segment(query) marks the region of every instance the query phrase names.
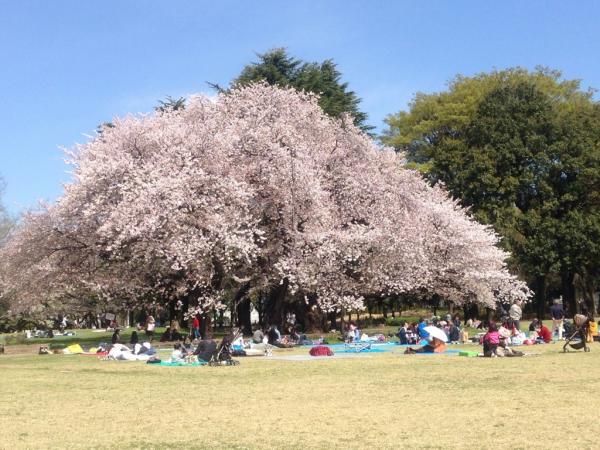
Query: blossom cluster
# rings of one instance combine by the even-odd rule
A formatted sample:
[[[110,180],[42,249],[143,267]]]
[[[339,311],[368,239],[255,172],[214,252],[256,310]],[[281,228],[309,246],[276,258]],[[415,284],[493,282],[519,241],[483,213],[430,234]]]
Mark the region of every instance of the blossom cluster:
[[[306,295],[314,296],[323,311],[363,308],[364,296],[390,296],[405,293],[437,295],[458,305],[473,301],[493,308],[497,301],[529,297],[527,286],[508,272],[505,262],[507,254],[498,247],[498,238],[491,229],[476,222],[442,187],[430,187],[417,172],[405,169],[403,156],[378,145],[353,125],[350,118],[332,119],[322,112],[314,95],[260,84],[238,88],[212,99],[201,96],[192,97],[185,108],[117,119],[90,141],[67,152],[74,176],[57,202],[27,215],[0,252],[0,289],[16,309],[34,308],[52,299],[60,304],[92,295],[107,302],[124,301],[147,303],[160,298],[194,298],[189,314],[222,307],[223,289],[242,279],[254,286],[276,286],[285,283],[291,295],[302,302]]]

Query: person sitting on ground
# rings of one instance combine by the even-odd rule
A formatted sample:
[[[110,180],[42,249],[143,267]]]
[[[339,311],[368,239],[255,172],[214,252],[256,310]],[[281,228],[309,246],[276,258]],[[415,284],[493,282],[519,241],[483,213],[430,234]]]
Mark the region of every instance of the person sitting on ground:
[[[483,336],[482,340],[483,348],[483,353],[485,357],[497,357],[497,349],[500,342],[500,338],[497,326],[495,322],[490,322],[490,324],[487,333]]]
[[[130,345],[135,346],[133,345],[138,344],[139,340],[138,334],[137,331],[133,331],[130,338]]]
[[[477,318],[469,318],[466,323],[466,326],[470,328],[472,328],[481,329],[483,326],[484,325],[482,321]]]
[[[192,340],[190,336],[186,335],[184,338],[181,348],[181,349],[184,354],[184,356],[188,354],[192,354],[193,352]]]
[[[167,328],[163,334],[161,335],[160,342],[167,342],[172,341],[171,330],[170,328]]]
[[[424,317],[420,317],[417,329],[418,336],[422,339],[428,338],[429,334],[425,329],[426,326],[427,328],[427,322]]]
[[[200,340],[196,349],[193,354],[199,357],[198,358],[204,361],[208,362],[211,358],[217,351],[217,343],[213,340]]]
[[[448,325],[448,336],[449,340],[452,344],[456,344],[459,342],[460,338],[460,328],[456,326],[454,322],[450,321]]]
[[[179,326],[179,322],[176,320],[172,320],[170,325],[171,335],[171,340],[174,341],[179,341],[183,339],[183,335],[180,333]]]
[[[290,343],[294,344],[294,345],[298,343],[300,340],[300,335],[298,332],[296,327],[295,326],[291,329],[289,337]]]
[[[119,328],[115,329],[114,333],[113,333],[111,341],[113,345],[115,344],[119,344],[121,341],[120,332]]]
[[[505,322],[502,323],[502,326],[508,330],[510,334],[510,337],[515,336],[519,333],[518,332],[517,328],[513,319],[509,318],[507,318]]]
[[[461,321],[460,316],[459,314],[455,314],[452,320],[453,324],[458,328],[460,329],[461,327]]]
[[[281,335],[276,325],[272,325],[269,330],[267,334],[268,338],[268,343],[272,345],[274,345],[278,344],[281,338]]]
[[[352,322],[350,322],[347,327],[346,339],[345,340],[346,342],[351,343],[355,340],[355,332],[357,328],[355,324]]]
[[[174,349],[172,353],[171,354],[171,362],[183,362],[184,360],[184,355],[181,348],[181,343],[178,342],[174,344]]]
[[[540,321],[539,320],[539,324],[537,330],[536,328],[537,337],[536,339],[537,343],[550,343],[552,340],[552,334],[548,328]]]
[[[231,343],[231,347],[234,349],[239,350],[243,350],[243,349],[245,346],[243,335],[240,335]]]
[[[418,324],[417,322],[413,322],[408,326],[407,331],[407,337],[408,343],[409,345],[416,344],[418,341],[418,334],[417,330]]]
[[[405,350],[404,354],[429,353],[443,353],[447,348],[446,343],[443,341],[435,337],[428,336],[427,340],[428,342],[427,344],[421,347],[414,349],[416,348],[409,347]]]
[[[529,332],[534,332],[539,326],[540,322],[538,318],[534,318],[530,324],[529,327]]]
[[[254,344],[261,344],[263,340],[264,334],[263,330],[261,328],[257,328],[257,329],[254,333],[252,339]]]
[[[397,334],[396,335],[399,339],[400,345],[408,345],[407,330],[407,324],[405,321],[399,329]]]

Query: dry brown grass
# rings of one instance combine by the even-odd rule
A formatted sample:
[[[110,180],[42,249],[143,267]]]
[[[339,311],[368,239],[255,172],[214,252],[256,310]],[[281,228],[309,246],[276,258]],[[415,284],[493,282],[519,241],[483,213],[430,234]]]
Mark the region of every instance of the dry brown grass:
[[[106,362],[83,356],[0,356],[0,446],[4,448],[446,448],[598,448],[600,435],[597,413],[600,407],[599,344],[593,344],[592,353],[560,354],[558,343],[530,349],[543,354],[534,358],[495,359],[389,354],[374,354],[361,358],[297,362],[243,358],[241,366],[215,368],[159,367],[133,362]]]

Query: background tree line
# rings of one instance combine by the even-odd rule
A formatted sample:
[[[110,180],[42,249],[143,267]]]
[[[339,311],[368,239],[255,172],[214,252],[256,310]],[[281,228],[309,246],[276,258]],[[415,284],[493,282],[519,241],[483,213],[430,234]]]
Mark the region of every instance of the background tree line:
[[[408,164],[421,171],[432,184],[443,183],[455,197],[471,209],[477,220],[490,225],[503,237],[502,244],[512,255],[511,266],[527,279],[536,293],[535,310],[541,316],[552,298],[562,295],[572,313],[582,307],[597,313],[593,295],[598,290],[600,259],[600,105],[593,98],[593,91],[582,91],[578,80],[564,80],[560,72],[539,68],[532,72],[518,67],[469,77],[457,76],[442,93],[416,95],[408,110],[389,116],[382,141],[407,154]],[[576,303],[581,297],[583,305]]]

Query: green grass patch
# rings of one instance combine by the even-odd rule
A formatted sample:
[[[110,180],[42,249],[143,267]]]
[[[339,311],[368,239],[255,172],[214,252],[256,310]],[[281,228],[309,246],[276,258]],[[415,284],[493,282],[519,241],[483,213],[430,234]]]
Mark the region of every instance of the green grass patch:
[[[596,374],[600,362],[600,345],[593,343],[591,353],[560,353],[560,343],[523,348],[540,354],[533,358],[466,358],[453,355],[427,356],[401,354],[401,347],[390,353],[353,358],[309,361],[284,361],[261,358],[242,358],[240,367],[158,367],[138,362],[101,361],[94,357],[70,355],[0,356],[0,426],[3,444],[12,448],[298,448],[532,448],[596,448],[600,427],[593,414],[600,406],[600,379]],[[276,351],[276,355],[307,353],[306,348]],[[583,410],[592,412],[585,421],[578,412]],[[476,346],[457,346],[452,348],[476,350]]]

